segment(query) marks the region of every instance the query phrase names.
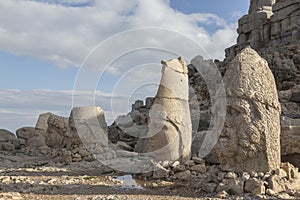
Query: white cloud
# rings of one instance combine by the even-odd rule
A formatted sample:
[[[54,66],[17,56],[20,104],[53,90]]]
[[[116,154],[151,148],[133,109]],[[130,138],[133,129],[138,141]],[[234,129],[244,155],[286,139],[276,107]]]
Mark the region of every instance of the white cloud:
[[[208,51],[212,58],[217,58],[222,59],[224,53],[224,49],[235,42],[236,35],[235,27],[227,23],[222,19],[215,15],[207,13],[185,14],[171,8],[168,0],[111,0],[107,1],[101,0],[78,0],[74,1],[66,0],[31,1],[25,0],[11,0],[9,1],[0,1],[0,50],[7,51],[18,54],[24,54],[51,61],[63,67],[73,65],[79,66],[89,51],[99,43],[112,35],[128,29],[146,27],[161,27],[171,29],[182,33],[192,38]],[[199,27],[199,24],[213,24],[220,29],[214,34],[210,35],[203,27]],[[77,4],[92,4],[89,6],[77,7],[63,6],[70,3]],[[161,40],[152,42],[162,42],[166,38],[161,38]]]
[[[21,127],[28,126],[34,126],[40,113],[51,112],[58,115],[68,117],[72,108],[72,99],[73,91],[36,90],[0,90],[0,127],[14,131]],[[95,105],[102,107],[105,111],[106,121],[110,124],[118,115],[127,113],[129,108],[124,105],[128,105],[128,97],[106,94],[102,93],[98,91],[94,92],[85,92],[81,91],[76,93],[75,95],[80,97],[83,104],[86,102],[90,102],[90,98],[94,98],[95,93]],[[91,106],[93,105],[87,104],[85,106]]]

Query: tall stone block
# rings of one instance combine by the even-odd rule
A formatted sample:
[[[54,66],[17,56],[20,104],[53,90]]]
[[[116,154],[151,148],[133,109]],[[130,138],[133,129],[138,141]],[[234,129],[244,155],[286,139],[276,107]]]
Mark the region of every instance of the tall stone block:
[[[158,160],[188,160],[191,156],[191,145],[192,129],[188,99],[189,95],[188,76],[188,72],[186,64],[183,58],[179,58],[168,61],[162,61],[163,66],[161,82],[153,104],[150,111],[150,119],[149,130],[144,138],[140,138],[136,146],[136,151],[142,153],[146,153],[149,155],[153,156]]]
[[[280,105],[278,99],[275,81],[272,73],[266,61],[260,57],[258,53],[249,47],[247,47],[236,56],[228,66],[224,77],[224,81],[226,89],[227,101],[227,112],[225,126],[222,132],[216,147],[217,154],[223,168],[228,168],[237,172],[248,172],[255,171],[266,172],[280,167]]]

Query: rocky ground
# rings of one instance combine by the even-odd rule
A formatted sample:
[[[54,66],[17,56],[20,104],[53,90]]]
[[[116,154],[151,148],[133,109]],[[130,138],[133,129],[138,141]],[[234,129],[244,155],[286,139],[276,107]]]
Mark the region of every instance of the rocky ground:
[[[96,161],[86,162],[74,162],[70,164],[65,164],[61,162],[61,158],[42,155],[32,155],[21,152],[6,152],[2,151],[0,154],[1,161],[0,166],[0,199],[32,199],[78,200],[81,199],[99,200],[112,199],[110,200],[129,199],[218,199],[222,198],[231,199],[296,199],[300,197],[300,193],[294,193],[292,197],[288,193],[282,193],[276,197],[265,196],[261,195],[255,197],[249,194],[245,194],[242,196],[231,196],[222,192],[218,193],[206,194],[200,191],[196,188],[194,183],[188,180],[181,181],[147,180],[143,180],[137,177],[132,179],[130,175],[118,173]]]
[[[0,199],[49,199],[62,200],[70,199],[74,200],[85,199],[135,199],[200,199],[202,195],[192,190],[189,186],[188,182],[172,182],[156,180],[157,181],[146,181],[130,179],[131,176],[124,176],[124,174],[117,173],[110,169],[102,165],[98,161],[72,163],[68,165],[61,163],[59,158],[52,158],[48,156],[36,156],[26,155],[22,153],[16,153],[0,152],[1,161],[0,166]]]

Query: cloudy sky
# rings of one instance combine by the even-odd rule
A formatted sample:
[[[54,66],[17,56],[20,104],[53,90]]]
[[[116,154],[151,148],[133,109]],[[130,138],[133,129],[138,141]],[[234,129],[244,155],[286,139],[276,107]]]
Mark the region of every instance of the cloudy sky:
[[[237,20],[248,11],[249,1],[243,0],[107,0],[1,0],[0,8],[0,127],[13,131],[20,127],[27,126],[34,126],[39,113],[50,112],[64,116],[68,116],[72,107],[95,104],[101,106],[106,112],[107,121],[111,122],[117,115],[127,112],[132,102],[136,99],[141,99],[147,96],[153,96],[160,78],[160,60],[174,58],[182,54],[188,61],[199,53],[206,58],[214,58],[222,60],[224,56],[224,49],[235,43],[236,37]]]

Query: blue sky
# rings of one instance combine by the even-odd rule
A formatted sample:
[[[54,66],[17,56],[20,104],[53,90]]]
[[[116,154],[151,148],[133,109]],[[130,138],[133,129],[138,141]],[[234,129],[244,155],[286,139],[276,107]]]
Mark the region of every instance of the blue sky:
[[[79,68],[90,51],[97,45],[111,36],[130,29],[148,27],[158,27],[170,29],[182,33],[197,42],[207,51],[210,58],[222,59],[224,55],[224,49],[235,43],[237,23],[238,18],[247,13],[249,1],[243,0],[209,0],[127,0],[35,0],[11,0],[9,1],[0,1],[0,127],[14,131],[21,126],[34,126],[39,113],[51,111],[59,115],[68,116],[72,105],[72,92]],[[141,98],[154,95],[155,91],[155,83],[159,82],[160,74],[159,60],[172,58],[172,54],[156,53],[144,51],[132,54],[115,62],[104,75],[96,86],[96,103],[107,111],[106,119],[111,122],[115,116],[126,112],[134,98]],[[112,103],[111,96],[113,91],[117,98],[114,113],[110,112]],[[142,67],[137,70],[132,70],[136,64],[146,64],[151,61],[156,63]],[[102,70],[100,60],[94,62],[98,67],[97,71]],[[146,80],[152,82],[152,86],[146,85]],[[164,35],[160,40],[154,42],[164,42]],[[146,55],[152,58],[147,61]],[[143,82],[146,87],[140,87]],[[125,40],[123,45],[127,45]],[[136,63],[131,62],[136,59]]]

